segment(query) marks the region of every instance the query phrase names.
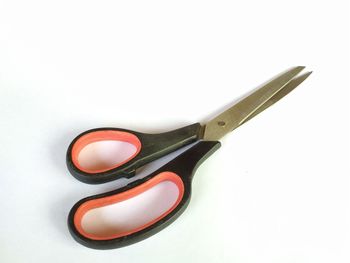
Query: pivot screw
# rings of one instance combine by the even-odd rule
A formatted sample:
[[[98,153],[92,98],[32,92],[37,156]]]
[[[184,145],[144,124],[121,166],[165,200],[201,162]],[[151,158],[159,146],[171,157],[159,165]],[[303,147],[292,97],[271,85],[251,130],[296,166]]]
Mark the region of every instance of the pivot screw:
[[[227,124],[223,121],[218,121],[218,123],[217,124],[222,127],[223,127]]]

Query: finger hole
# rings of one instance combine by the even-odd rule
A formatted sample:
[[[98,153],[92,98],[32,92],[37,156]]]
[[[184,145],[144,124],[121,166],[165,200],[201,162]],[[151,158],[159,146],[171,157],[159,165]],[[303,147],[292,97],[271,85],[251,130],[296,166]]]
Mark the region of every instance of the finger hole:
[[[165,181],[140,194],[127,200],[114,204],[88,211],[82,219],[82,227],[85,232],[100,237],[104,237],[131,231],[152,221],[160,216],[170,209],[175,203],[179,195],[179,191],[176,185],[169,181]]]
[[[88,133],[80,137],[74,144],[72,148],[72,160],[76,167],[85,172],[90,173],[97,173],[107,171],[118,167],[135,157],[141,149],[141,143],[137,136],[127,132],[108,130],[102,130],[104,131],[99,131]]]
[[[157,175],[164,178],[152,178],[153,182],[149,182],[117,195],[90,201],[77,210],[75,218],[77,228],[83,235],[92,239],[105,240],[114,238],[137,232],[153,224],[171,212],[178,204],[181,200],[183,195],[183,184],[180,178],[176,175],[177,178],[174,181],[174,173],[167,172]]]

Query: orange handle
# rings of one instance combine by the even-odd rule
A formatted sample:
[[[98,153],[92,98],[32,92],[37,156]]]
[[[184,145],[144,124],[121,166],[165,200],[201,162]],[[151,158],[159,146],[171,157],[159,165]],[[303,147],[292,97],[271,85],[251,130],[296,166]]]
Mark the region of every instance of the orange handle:
[[[105,129],[107,130],[99,130],[86,133],[78,138],[72,146],[71,155],[72,161],[75,166],[80,170],[84,172],[92,174],[105,172],[109,170],[114,169],[129,161],[135,157],[139,153],[141,149],[141,141],[136,135],[129,132],[117,130]],[[130,157],[126,160],[104,169],[94,170],[81,166],[78,160],[79,154],[83,148],[92,143],[101,141],[105,141],[110,140],[126,142],[133,144],[136,148],[136,152]]]

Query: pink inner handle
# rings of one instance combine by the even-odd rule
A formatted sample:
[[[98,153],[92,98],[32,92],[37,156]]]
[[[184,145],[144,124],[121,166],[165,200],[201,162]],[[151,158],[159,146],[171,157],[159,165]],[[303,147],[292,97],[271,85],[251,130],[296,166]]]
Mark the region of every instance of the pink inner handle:
[[[80,137],[73,145],[71,154],[73,164],[80,170],[84,172],[93,174],[94,173],[99,173],[107,171],[118,167],[129,161],[135,157],[140,151],[142,146],[140,141],[137,136],[131,133],[122,131],[114,130],[102,130],[100,131],[96,131],[88,133]],[[122,162],[116,164],[112,166],[102,169],[91,169],[81,166],[78,160],[79,154],[83,148],[89,144],[100,141],[104,141],[106,140],[112,140],[125,142],[133,144],[136,148],[136,152],[131,156],[127,159]]]

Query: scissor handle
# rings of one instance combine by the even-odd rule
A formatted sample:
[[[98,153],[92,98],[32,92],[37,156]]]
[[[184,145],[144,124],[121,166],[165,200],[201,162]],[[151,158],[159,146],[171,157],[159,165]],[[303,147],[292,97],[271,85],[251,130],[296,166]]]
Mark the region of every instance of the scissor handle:
[[[138,242],[151,236],[163,229],[175,220],[182,214],[189,203],[191,194],[191,184],[193,176],[198,166],[215,151],[220,147],[220,142],[212,141],[201,141],[153,173],[144,178],[131,183],[124,187],[110,192],[92,196],[83,199],[76,203],[71,210],[68,217],[68,225],[70,232],[74,239],[83,245],[91,248],[100,249],[109,249],[123,247]],[[89,210],[110,205],[127,200],[136,196],[164,181],[170,181],[176,185],[180,192],[174,205],[156,219],[132,230],[116,233],[110,233],[106,236],[101,236],[89,233],[84,230],[82,226],[82,218]]]
[[[158,134],[149,134],[128,130],[116,128],[101,128],[89,130],[77,136],[70,145],[67,152],[66,161],[68,169],[73,176],[79,180],[86,183],[95,184],[103,183],[123,177],[129,178],[135,175],[135,170],[140,167],[148,163],[199,139],[203,129],[199,123],[196,123],[182,128],[167,132]],[[113,140],[127,142],[135,146],[136,152],[128,159],[105,169],[95,170],[82,167],[79,163],[78,159],[80,151],[89,144],[106,140]]]

